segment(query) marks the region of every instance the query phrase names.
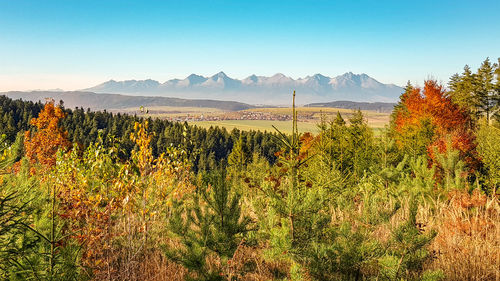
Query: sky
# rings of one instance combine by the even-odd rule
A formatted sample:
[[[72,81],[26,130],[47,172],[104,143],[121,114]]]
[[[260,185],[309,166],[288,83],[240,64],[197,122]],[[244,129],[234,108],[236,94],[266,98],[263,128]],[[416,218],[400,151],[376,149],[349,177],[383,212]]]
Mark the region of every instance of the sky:
[[[209,76],[223,70],[230,77],[241,79],[253,74],[270,76],[276,73],[283,73],[295,79],[318,73],[332,77],[346,72],[365,73],[381,82],[403,85],[408,81],[421,85],[425,79],[432,78],[446,84],[451,75],[462,70],[466,63],[475,69],[487,56],[495,62],[500,55],[500,1],[407,1],[403,0],[393,1],[308,1],[239,0],[229,1],[194,1],[60,0],[0,0],[0,91],[16,90],[53,89],[75,90],[90,87],[108,80],[143,79],[151,78],[162,82],[174,78],[184,78],[192,73]]]

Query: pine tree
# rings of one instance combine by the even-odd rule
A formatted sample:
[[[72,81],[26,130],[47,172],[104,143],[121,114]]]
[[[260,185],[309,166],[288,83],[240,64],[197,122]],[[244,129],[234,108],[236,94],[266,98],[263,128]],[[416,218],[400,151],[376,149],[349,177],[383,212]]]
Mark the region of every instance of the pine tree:
[[[261,219],[261,227],[264,235],[268,237],[271,248],[268,253],[272,259],[286,260],[291,263],[290,273],[292,280],[301,280],[308,263],[308,254],[306,250],[323,238],[325,228],[328,224],[331,217],[328,213],[328,189],[317,186],[306,178],[306,163],[312,158],[310,147],[314,138],[299,135],[297,127],[297,113],[295,107],[295,91],[293,97],[293,109],[292,136],[287,136],[276,129],[280,135],[279,139],[282,143],[284,148],[279,154],[278,163],[276,164],[277,170],[272,171],[265,184],[260,188],[263,193],[263,198],[267,202],[262,204],[267,211]]]
[[[463,173],[464,175],[465,166],[464,162],[460,160],[460,152],[457,150],[452,148],[451,140],[447,138],[446,145],[446,149],[444,153],[439,153],[437,150],[434,152],[436,156],[436,162],[435,164],[438,169],[439,173],[442,174],[444,189],[448,191],[452,189],[457,189],[464,188],[464,180]]]
[[[232,258],[238,246],[242,243],[251,223],[250,218],[242,214],[241,210],[240,195],[235,193],[229,184],[224,171],[214,171],[203,176],[202,184],[190,205],[188,202],[181,203],[177,202],[173,209],[174,213],[169,223],[169,229],[172,234],[179,239],[183,246],[183,249],[165,249],[166,255],[173,261],[182,265],[192,272],[196,273],[192,280],[224,280],[221,268],[214,270],[207,264],[207,258],[211,255],[215,255],[221,262],[223,266]]]
[[[409,205],[409,216],[407,220],[392,232],[392,238],[389,242],[387,254],[378,259],[381,266],[381,278],[389,280],[419,280],[422,275],[433,276],[432,280],[439,280],[443,278],[442,274],[436,274],[424,273],[423,264],[431,258],[430,254],[426,247],[427,247],[437,234],[435,231],[423,232],[419,229],[416,218],[418,207],[417,200],[411,199]]]
[[[63,220],[59,215],[59,202],[57,198],[57,191],[53,182],[41,182],[39,177],[30,175],[29,168],[29,161],[24,158],[21,162],[20,171],[16,174],[5,178],[0,193],[16,194],[9,199],[11,206],[16,206],[22,210],[21,217],[16,219],[17,229],[6,236],[0,237],[0,240],[10,239],[11,243],[7,248],[1,249],[7,251],[8,257],[0,262],[0,271],[4,276],[8,276],[7,280],[76,280],[80,277],[84,278],[79,263],[80,254],[79,247],[65,232],[66,228]]]
[[[333,124],[336,126],[345,126],[346,124],[346,123],[341,114],[339,113],[341,112],[337,112],[336,118],[334,119]]]
[[[4,134],[0,140],[1,144],[0,149],[0,180],[2,184],[0,188],[0,277],[4,280],[9,280],[14,279],[13,276],[19,267],[17,263],[22,257],[22,253],[28,246],[23,243],[19,246],[19,242],[25,234],[26,230],[24,226],[27,222],[27,215],[32,215],[32,210],[24,200],[22,190],[22,186],[15,186],[11,184],[10,179],[3,178],[10,174],[10,167],[15,160],[15,156],[12,152],[13,150],[4,143],[6,137]]]

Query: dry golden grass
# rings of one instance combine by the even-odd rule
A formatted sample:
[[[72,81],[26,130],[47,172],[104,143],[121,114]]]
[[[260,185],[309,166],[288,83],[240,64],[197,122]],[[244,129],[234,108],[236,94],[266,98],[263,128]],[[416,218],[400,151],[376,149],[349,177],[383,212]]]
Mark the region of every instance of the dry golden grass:
[[[114,226],[114,232],[120,234],[109,251],[104,251],[102,257],[103,263],[100,267],[93,270],[94,280],[103,280],[158,281],[168,281],[185,280],[187,276],[196,277],[193,273],[189,273],[187,269],[167,259],[162,250],[162,246],[172,249],[179,249],[183,246],[176,240],[169,238],[165,232],[165,219],[156,218],[149,221],[148,241],[144,243],[143,222],[138,214],[130,213],[128,217]],[[229,280],[259,280],[276,280],[278,276],[284,277],[288,271],[288,265],[281,262],[265,260],[263,252],[265,247],[251,247],[241,243],[231,259],[224,266],[217,256],[208,256],[206,261],[209,268],[215,271],[220,271]]]
[[[131,267],[127,266],[123,271],[116,271],[116,273],[111,280],[152,281],[184,280],[187,273],[187,270],[181,266],[166,259],[159,250],[155,250],[149,252],[133,263]],[[95,279],[98,280],[108,280],[106,279]],[[126,270],[129,269],[133,270]]]
[[[434,225],[429,225],[438,231],[438,235],[431,245],[431,249],[436,252],[436,258],[429,267],[436,269],[441,269],[445,274],[447,280],[500,280],[500,210],[498,198],[483,196],[476,189],[471,196],[465,192],[453,191],[450,195],[449,201],[438,206],[438,213],[434,221]]]
[[[475,190],[470,195],[467,191],[454,191],[449,193],[447,201],[438,200],[425,203],[419,206],[417,217],[417,223],[423,227],[423,231],[435,230],[438,234],[428,247],[433,255],[432,261],[426,265],[426,269],[440,270],[444,273],[445,279],[454,281],[465,280],[492,280],[496,281],[500,280],[500,207],[498,197],[488,197]],[[403,200],[402,207],[391,219],[387,224],[383,224],[373,230],[372,235],[383,244],[391,238],[391,231],[399,225],[408,217],[409,209],[409,200]],[[359,216],[363,214],[363,204],[354,212],[346,212],[337,208],[333,213],[334,221],[339,222],[347,220],[354,222],[353,227],[356,227],[356,220],[352,216]],[[389,200],[384,204],[388,208],[394,203]]]
[[[246,280],[250,281],[265,280],[275,280],[278,275],[288,272],[288,265],[282,262],[264,260],[263,255],[263,248],[249,247],[244,245],[240,245],[232,258],[229,262],[227,267],[223,270],[228,280],[235,280],[231,278],[238,280]]]
[[[445,276],[445,280],[496,280],[500,280],[500,209],[498,197],[488,197],[475,190],[470,194],[465,191],[454,190],[449,193],[447,201],[438,200],[420,205],[418,210],[417,221],[423,227],[425,231],[434,230],[438,233],[436,237],[431,243],[429,247],[433,254],[433,260],[425,267],[435,270],[441,270]],[[391,223],[396,226],[405,215],[398,214]],[[408,203],[403,204],[402,213],[408,213]]]
[[[427,269],[442,270],[448,280],[500,280],[500,208],[498,198],[484,196],[478,190],[470,194],[464,191],[451,191],[447,200],[438,200],[425,203],[419,206],[417,222],[423,226],[425,231],[436,230],[438,234],[429,247],[433,254],[433,260],[426,265]],[[109,270],[101,271],[94,280],[159,280],[185,280],[189,273],[185,268],[166,259],[160,248],[160,244],[175,249],[181,247],[179,243],[167,237],[162,231],[165,222],[161,220],[150,221],[151,229],[151,239],[145,251],[142,244],[141,222],[139,217],[134,217],[116,226],[123,235],[123,240],[115,245],[114,249],[109,253],[112,257]],[[289,269],[289,265],[283,262],[278,262],[266,259],[264,254],[265,246],[252,247],[242,243],[225,266],[214,256],[207,257],[207,262],[211,268],[221,271],[228,280],[274,280],[285,277]],[[404,200],[401,208],[388,223],[374,229],[372,235],[383,243],[391,239],[391,231],[407,219],[409,211],[409,200]],[[354,212],[335,208],[332,214],[336,223],[347,220],[354,222],[353,227],[356,227],[356,221],[364,212],[362,203]],[[389,200],[383,204],[389,209],[394,203]]]

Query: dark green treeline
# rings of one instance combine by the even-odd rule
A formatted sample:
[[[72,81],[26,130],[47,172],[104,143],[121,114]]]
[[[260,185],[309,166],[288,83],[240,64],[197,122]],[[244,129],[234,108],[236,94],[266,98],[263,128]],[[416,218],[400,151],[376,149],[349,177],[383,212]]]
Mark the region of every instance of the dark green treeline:
[[[242,131],[235,129],[229,132],[224,128],[212,127],[208,129],[177,122],[172,122],[155,118],[148,118],[149,130],[153,135],[151,145],[155,157],[167,151],[170,146],[180,147],[186,150],[195,172],[226,165],[228,156],[237,140],[242,139],[243,151],[251,158],[251,153],[256,152],[268,160],[271,165],[276,159],[275,154],[279,149],[279,145],[273,133],[254,131]],[[73,110],[65,108],[67,115],[61,122],[61,126],[68,132],[68,137],[71,142],[86,147],[91,143],[101,140],[107,145],[118,143],[121,150],[121,155],[124,159],[129,157],[131,152],[134,148],[134,144],[130,139],[130,135],[133,131],[135,122],[140,122],[144,118],[138,116],[102,111],[95,112],[81,108],[77,108]],[[7,141],[13,143],[19,133],[32,129],[29,123],[32,118],[37,117],[45,104],[39,102],[35,103],[30,101],[14,100],[4,96],[0,96],[0,135],[5,135]]]

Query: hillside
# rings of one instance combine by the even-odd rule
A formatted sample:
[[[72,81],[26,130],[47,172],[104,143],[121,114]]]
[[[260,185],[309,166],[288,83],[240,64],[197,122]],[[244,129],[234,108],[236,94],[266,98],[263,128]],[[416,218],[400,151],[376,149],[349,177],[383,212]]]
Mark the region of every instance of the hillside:
[[[370,110],[380,112],[392,112],[394,107],[397,104],[393,103],[375,102],[374,103],[364,102],[340,101],[332,101],[334,102],[318,103],[313,103],[305,105],[305,107],[317,107],[336,108],[353,109]]]
[[[117,94],[99,94],[91,92],[76,91],[72,92],[42,91],[23,92],[15,91],[0,93],[1,94],[13,99],[22,99],[28,101],[45,101],[48,97],[58,101],[63,100],[66,107],[71,108],[79,107],[88,108],[95,110],[117,110],[138,107],[142,106],[147,107],[156,106],[187,107],[214,108],[229,111],[243,110],[255,107],[247,104],[231,101],[220,101],[204,99],[195,100],[165,97],[137,96],[132,96]]]

